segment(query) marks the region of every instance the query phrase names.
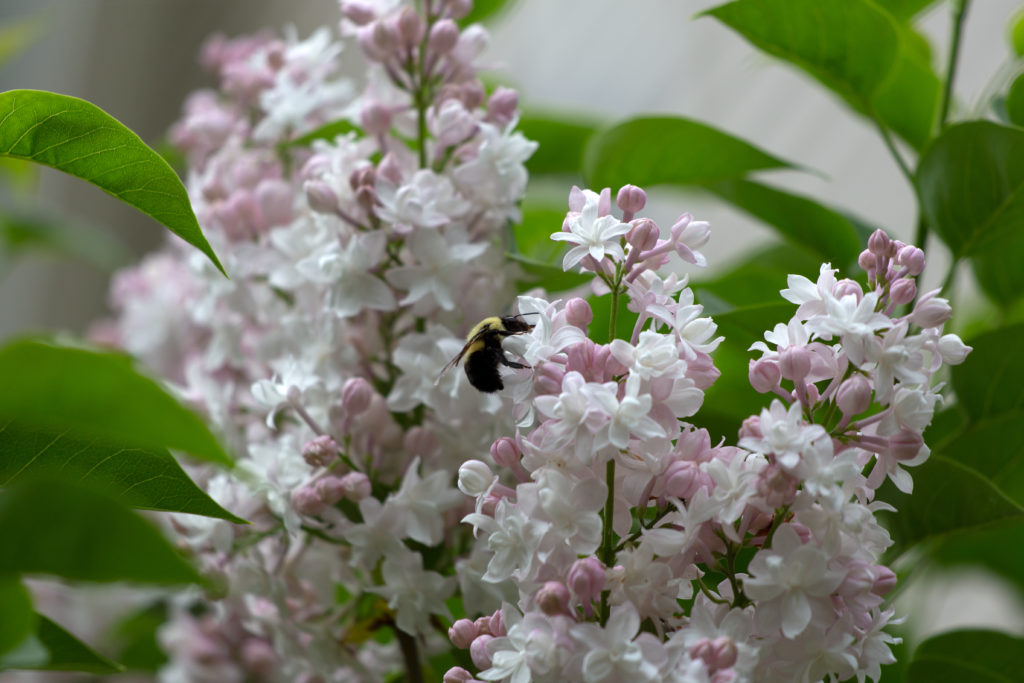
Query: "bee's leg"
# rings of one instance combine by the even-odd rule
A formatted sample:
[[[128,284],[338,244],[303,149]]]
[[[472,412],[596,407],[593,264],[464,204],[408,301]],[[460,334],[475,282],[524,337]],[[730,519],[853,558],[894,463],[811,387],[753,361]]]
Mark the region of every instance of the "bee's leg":
[[[499,362],[508,367],[518,369],[527,369],[531,367],[529,365],[510,360],[505,353],[499,353],[498,358]]]

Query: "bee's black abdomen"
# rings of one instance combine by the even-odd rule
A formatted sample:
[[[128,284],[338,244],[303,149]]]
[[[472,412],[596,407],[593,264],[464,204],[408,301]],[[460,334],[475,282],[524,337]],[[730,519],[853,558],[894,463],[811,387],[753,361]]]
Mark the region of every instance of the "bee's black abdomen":
[[[499,362],[497,354],[501,354],[499,346],[498,352],[491,348],[485,348],[469,354],[464,360],[464,369],[471,385],[482,392],[492,393],[503,389],[503,384],[498,367]]]

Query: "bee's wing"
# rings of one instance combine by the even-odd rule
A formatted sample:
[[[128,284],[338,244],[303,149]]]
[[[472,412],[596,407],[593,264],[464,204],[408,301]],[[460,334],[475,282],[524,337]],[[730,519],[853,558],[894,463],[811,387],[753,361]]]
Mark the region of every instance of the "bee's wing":
[[[453,357],[443,368],[436,379],[434,384],[436,387],[446,372],[459,364],[472,344],[476,342],[483,334],[479,333],[467,341],[458,354]]]

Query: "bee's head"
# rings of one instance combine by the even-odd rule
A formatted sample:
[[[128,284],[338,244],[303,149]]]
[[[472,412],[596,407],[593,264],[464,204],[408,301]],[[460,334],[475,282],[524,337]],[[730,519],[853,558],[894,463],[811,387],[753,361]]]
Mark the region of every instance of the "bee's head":
[[[533,313],[519,314],[508,316],[502,316],[501,319],[502,324],[506,331],[511,334],[519,334],[528,332],[534,328],[533,324],[529,323],[525,320],[524,315],[529,315]]]

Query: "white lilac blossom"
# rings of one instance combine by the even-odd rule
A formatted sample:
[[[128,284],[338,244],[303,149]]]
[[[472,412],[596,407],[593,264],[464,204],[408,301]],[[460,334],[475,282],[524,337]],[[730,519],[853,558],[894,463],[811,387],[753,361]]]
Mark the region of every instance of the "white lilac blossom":
[[[193,96],[171,135],[188,160],[188,189],[202,228],[232,278],[226,281],[176,243],[116,279],[114,340],[149,363],[210,417],[239,462],[232,472],[191,471],[210,494],[252,522],[248,527],[176,515],[171,526],[208,575],[219,578],[228,597],[203,607],[194,593],[176,598],[164,637],[171,655],[162,680],[379,681],[402,669],[403,658],[445,642],[437,627],[457,586],[483,586],[478,566],[498,578],[525,571],[552,524],[571,537],[562,552],[592,552],[600,539],[600,481],[559,500],[543,495],[548,522],[536,522],[513,510],[506,520],[507,560],[482,555],[462,518],[470,508],[455,485],[457,468],[513,425],[500,396],[482,397],[453,372],[438,386],[436,375],[480,316],[508,310],[516,268],[504,260],[508,222],[517,218],[527,179],[524,163],[537,147],[516,131],[517,95],[502,87],[488,97],[474,62],[487,36],[479,25],[462,30],[454,21],[469,8],[464,0],[345,2],[340,34],[323,27],[304,40],[292,28],[284,35],[210,40],[202,60],[219,78],[218,89]],[[502,593],[488,587],[468,590],[461,602],[470,612],[498,607]],[[342,75],[341,61],[362,54],[369,62],[363,91]],[[496,547],[495,520],[488,515],[487,533]],[[478,575],[455,580],[453,566]]]
[[[508,477],[489,467],[472,476],[476,511],[465,517],[492,557],[480,579],[515,589],[519,599],[483,620],[492,628],[460,629],[452,643],[470,650],[481,681],[788,681],[879,677],[880,667],[893,661],[886,625],[896,622],[882,603],[896,576],[878,560],[892,541],[874,513],[891,507],[872,499],[886,477],[906,492],[912,487],[909,468],[926,461],[929,452],[921,437],[940,398],[932,378],[943,362],[961,362],[968,351],[957,338],[941,337],[948,304],[924,302],[908,316],[895,316],[891,289],[910,290],[900,244],[879,233],[872,237],[870,290],[836,276],[830,265],[823,263],[817,283],[792,275],[781,295],[799,307],[793,319],[768,331],[750,348],[762,355],[749,366],[752,385],[775,399],[741,427],[737,446],[713,445],[699,422],[703,392],[718,376],[710,357],[722,339],[683,279],[654,271],[672,251],[694,265],[704,263],[696,249],[707,240],[707,226],[684,214],[664,240],[651,219],[636,216],[645,203],[642,191],[629,185],[617,193],[622,219],[613,216],[609,191],[572,190],[565,226],[552,239],[571,242],[563,267],[593,272],[612,311],[624,295],[636,318],[631,339],[598,344],[586,337],[553,333],[560,319],[587,333],[594,315],[580,299],[553,302],[522,296],[519,310],[537,312],[537,327],[517,340],[534,364],[531,387],[515,392],[519,431],[496,442],[491,452]],[[469,680],[471,673],[452,669],[451,680]]]

